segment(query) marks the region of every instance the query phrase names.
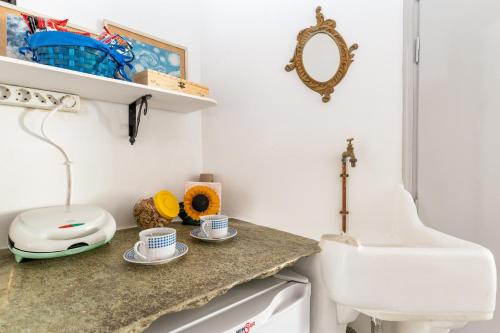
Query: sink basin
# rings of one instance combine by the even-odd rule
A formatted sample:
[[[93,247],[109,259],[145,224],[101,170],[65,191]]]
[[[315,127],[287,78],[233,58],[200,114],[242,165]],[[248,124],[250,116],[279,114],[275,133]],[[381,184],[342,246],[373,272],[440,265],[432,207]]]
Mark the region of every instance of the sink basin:
[[[487,320],[492,318],[495,307],[496,289],[496,271],[494,257],[489,250],[479,245],[453,237],[424,226],[420,220],[410,194],[404,190],[401,185],[394,191],[393,206],[390,229],[380,238],[380,230],[369,230],[363,235],[323,235],[320,244],[322,249],[321,256],[322,278],[330,297],[337,305],[337,318],[340,323],[352,322],[360,312],[381,320],[418,322],[421,327],[423,322],[443,330],[459,327],[470,321]],[[370,240],[370,235],[379,235]]]

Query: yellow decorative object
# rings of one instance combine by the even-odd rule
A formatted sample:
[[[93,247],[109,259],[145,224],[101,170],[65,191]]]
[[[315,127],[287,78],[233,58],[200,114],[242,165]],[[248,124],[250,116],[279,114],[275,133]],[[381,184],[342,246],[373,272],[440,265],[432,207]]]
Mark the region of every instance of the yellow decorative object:
[[[184,196],[184,210],[188,216],[195,220],[199,220],[200,216],[216,214],[219,212],[220,206],[220,199],[218,195],[214,190],[207,186],[202,186],[200,185],[189,188],[186,192]]]
[[[157,192],[153,198],[155,207],[160,215],[166,219],[172,219],[176,217],[179,213],[180,207],[179,209],[179,204],[175,196],[171,192],[164,190]]]

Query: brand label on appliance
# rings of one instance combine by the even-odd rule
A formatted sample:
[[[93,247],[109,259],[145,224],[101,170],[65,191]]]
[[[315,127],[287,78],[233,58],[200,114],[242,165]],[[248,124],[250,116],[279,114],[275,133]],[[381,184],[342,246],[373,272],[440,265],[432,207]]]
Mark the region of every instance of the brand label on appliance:
[[[245,326],[241,328],[237,330],[236,329],[236,333],[249,333],[251,329],[255,326],[255,322],[248,322],[244,325]]]

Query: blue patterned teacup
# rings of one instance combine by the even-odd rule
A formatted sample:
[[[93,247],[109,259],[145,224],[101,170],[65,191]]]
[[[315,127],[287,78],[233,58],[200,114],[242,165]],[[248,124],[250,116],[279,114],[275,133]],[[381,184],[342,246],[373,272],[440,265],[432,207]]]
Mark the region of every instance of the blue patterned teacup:
[[[201,225],[201,229],[206,236],[210,238],[221,238],[227,236],[228,230],[228,217],[224,215],[208,215],[202,216],[200,218]]]
[[[175,253],[176,249],[176,230],[172,228],[160,227],[162,228],[153,228],[141,231],[139,235],[140,240],[134,245],[134,251],[139,258],[149,261],[153,261],[165,259],[172,257]]]

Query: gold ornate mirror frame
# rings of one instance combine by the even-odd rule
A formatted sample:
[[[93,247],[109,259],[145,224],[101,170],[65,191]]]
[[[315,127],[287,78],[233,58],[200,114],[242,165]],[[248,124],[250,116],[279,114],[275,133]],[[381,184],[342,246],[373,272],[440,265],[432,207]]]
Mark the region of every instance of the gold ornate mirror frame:
[[[297,37],[297,44],[294,55],[290,61],[285,67],[285,71],[289,72],[295,69],[300,79],[311,89],[319,93],[322,97],[322,101],[326,103],[329,101],[336,85],[341,81],[346,74],[353,60],[354,56],[353,51],[358,48],[358,44],[354,44],[349,48],[345,41],[336,29],[336,22],[331,19],[325,20],[319,5],[316,9],[316,25],[300,31]],[[339,65],[337,70],[333,77],[328,80],[323,82],[317,81],[311,77],[304,67],[303,58],[303,53],[305,45],[312,37],[319,33],[323,33],[329,35],[336,44],[339,50],[340,58]]]

